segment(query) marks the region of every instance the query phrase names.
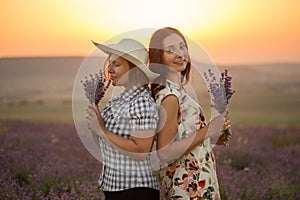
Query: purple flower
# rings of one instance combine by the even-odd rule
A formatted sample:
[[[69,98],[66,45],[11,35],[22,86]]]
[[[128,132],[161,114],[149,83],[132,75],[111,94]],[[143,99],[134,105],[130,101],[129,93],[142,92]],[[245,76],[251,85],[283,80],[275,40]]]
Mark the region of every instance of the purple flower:
[[[82,79],[83,86],[85,91],[85,94],[87,98],[91,104],[94,103],[97,105],[98,105],[101,100],[104,96],[105,92],[108,88],[110,85],[111,81],[106,79],[107,78],[103,77],[103,73],[101,69],[98,73],[94,75],[90,74],[89,76],[91,77],[85,77],[85,78],[84,82]]]
[[[236,91],[233,91],[231,87],[232,85],[232,77],[228,76],[228,72],[227,68],[224,72],[221,73],[221,77],[218,82],[212,71],[209,68],[208,73],[204,72],[204,76],[206,80],[209,84],[208,86],[209,90],[213,97],[212,102],[213,100],[212,107],[215,109],[220,113],[223,113],[226,109],[228,103],[232,96],[232,94]]]
[[[228,71],[226,68],[225,71],[221,73],[221,78],[222,76],[221,80],[224,85],[225,89],[226,96],[227,102],[228,105],[230,99],[231,99],[232,96],[235,91],[234,90],[233,91],[231,87],[232,85],[232,77],[228,75]]]
[[[213,102],[211,106],[215,109],[220,113],[224,113],[226,109],[230,99],[235,91],[233,90],[232,89],[232,77],[228,75],[228,71],[226,68],[225,71],[221,73],[221,77],[218,82],[217,80],[211,69],[210,70],[209,68],[208,73],[204,72],[204,76],[206,80],[209,84],[208,86],[209,88],[209,92],[212,94],[213,98],[212,100]],[[230,131],[231,130],[228,129],[224,130],[224,138],[226,138],[230,135]]]

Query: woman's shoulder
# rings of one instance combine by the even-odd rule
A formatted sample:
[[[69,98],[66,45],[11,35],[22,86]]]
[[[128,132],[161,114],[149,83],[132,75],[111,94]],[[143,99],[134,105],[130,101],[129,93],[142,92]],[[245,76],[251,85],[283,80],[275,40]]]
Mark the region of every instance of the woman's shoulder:
[[[139,102],[143,102],[147,104],[147,103],[151,104],[155,104],[155,102],[152,96],[150,91],[148,89],[144,89],[146,90],[142,90],[139,94],[138,93],[135,97],[131,102],[131,104],[135,104]]]
[[[178,98],[178,100],[180,96],[180,92],[177,90],[171,88],[167,86],[166,87],[158,92],[155,97],[156,103],[160,104],[162,100],[171,95],[172,95]]]
[[[152,115],[157,115],[158,111],[158,109],[157,105],[150,92],[148,91],[143,91],[133,98],[129,103],[129,113],[136,115],[147,115],[150,113],[154,114]]]

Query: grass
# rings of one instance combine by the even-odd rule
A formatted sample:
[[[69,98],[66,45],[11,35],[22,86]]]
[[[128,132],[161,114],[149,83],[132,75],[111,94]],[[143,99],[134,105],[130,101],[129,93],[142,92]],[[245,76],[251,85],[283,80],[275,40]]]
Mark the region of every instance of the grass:
[[[51,102],[42,104],[33,102],[27,102],[26,104],[6,105],[0,105],[0,119],[2,122],[9,121],[21,120],[34,122],[55,122],[70,123],[73,121],[72,114],[72,106],[70,102]]]
[[[84,58],[80,57],[68,58],[22,58],[0,59],[0,122],[19,120],[47,122],[73,122],[72,113],[72,89],[74,85],[76,75],[79,71],[83,73],[82,66]],[[299,76],[300,68],[298,63],[272,63],[270,64],[254,65],[248,66],[244,65],[228,67],[230,75],[233,77],[233,89],[237,91],[232,98],[229,107],[232,125],[235,126],[300,126],[300,109]],[[199,100],[205,111],[206,118],[210,120],[210,110],[207,91],[199,77],[194,77],[195,79],[191,82],[200,95]],[[92,67],[99,68],[98,61],[88,66],[84,65],[87,74]],[[225,67],[220,67],[221,72]]]
[[[290,135],[285,132],[285,131],[281,131],[283,132],[280,132],[271,136],[271,141],[274,146],[282,148],[285,147],[287,147],[299,144],[300,142],[300,135]]]
[[[242,94],[236,93],[230,103],[229,109],[231,120],[233,126],[271,126],[269,125],[278,126],[286,126],[295,127],[300,126],[299,120],[300,118],[300,109],[299,104],[300,94],[292,93],[282,94],[262,93],[253,95],[247,94]],[[49,102],[40,100],[30,101],[20,100],[19,102],[12,104],[0,104],[0,121],[12,121],[17,120],[49,122],[63,122],[72,123],[73,121],[71,100],[57,100]],[[208,103],[203,105],[207,119],[209,119],[210,109]]]

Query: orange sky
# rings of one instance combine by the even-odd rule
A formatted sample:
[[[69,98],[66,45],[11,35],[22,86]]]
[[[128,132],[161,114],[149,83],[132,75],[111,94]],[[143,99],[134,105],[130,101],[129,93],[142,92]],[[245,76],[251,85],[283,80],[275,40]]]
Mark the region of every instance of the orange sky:
[[[153,28],[171,26],[178,28],[192,39],[202,45],[216,63],[233,64],[268,62],[300,62],[300,0],[285,1],[281,0],[215,0],[211,1],[203,0],[183,0],[177,1],[151,0],[85,0],[7,0],[0,3],[0,19],[1,23],[0,40],[0,57],[33,56],[87,56],[94,48],[90,41],[91,39],[101,42],[123,32],[143,28]]]

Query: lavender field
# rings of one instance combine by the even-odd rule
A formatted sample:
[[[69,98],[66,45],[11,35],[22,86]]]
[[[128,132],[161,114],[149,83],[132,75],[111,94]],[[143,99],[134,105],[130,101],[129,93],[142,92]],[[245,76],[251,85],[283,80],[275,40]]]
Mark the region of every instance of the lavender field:
[[[0,59],[0,195],[0,199],[105,199],[97,186],[97,181],[102,164],[89,154],[80,140],[74,125],[72,113],[72,90],[76,73],[84,58],[36,58]],[[220,185],[222,200],[275,199],[285,199],[289,200],[300,199],[300,107],[299,79],[300,71],[300,64],[279,64],[230,66],[229,70],[233,78],[233,87],[236,91],[230,103],[230,113],[233,132],[233,136],[228,147],[217,146],[214,150],[217,161],[217,169]],[[204,104],[204,110],[209,111],[209,104]]]
[[[101,164],[87,152],[80,140],[73,125],[68,124],[38,123],[15,121],[1,127],[0,158],[0,199],[103,199],[103,195],[96,186]],[[234,135],[228,147],[216,146],[215,151],[217,162],[217,168],[220,184],[220,188],[223,200],[230,199],[300,199],[300,167],[300,144],[299,128],[272,128],[245,127],[233,129]]]
[[[220,147],[216,148],[216,153],[218,169],[218,173],[221,189],[222,199],[256,199],[300,199],[300,167],[299,169],[300,161],[300,141],[299,128],[285,128],[263,127],[249,127],[247,128],[238,128],[233,131],[235,134],[228,148]]]
[[[103,199],[97,187],[97,180],[101,167],[100,163],[89,154],[81,143],[79,138],[73,125],[66,124],[34,123],[17,121],[1,127],[0,158],[0,171],[1,175],[0,182],[0,199],[95,199]]]

